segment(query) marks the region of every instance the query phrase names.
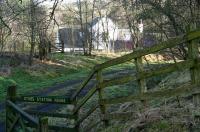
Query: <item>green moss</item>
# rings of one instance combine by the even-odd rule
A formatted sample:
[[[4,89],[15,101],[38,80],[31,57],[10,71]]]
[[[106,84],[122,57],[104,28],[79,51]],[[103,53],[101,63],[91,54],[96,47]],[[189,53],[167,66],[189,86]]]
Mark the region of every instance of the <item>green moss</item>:
[[[8,78],[2,77],[0,77],[0,99],[4,97],[5,97],[6,93],[6,89],[7,87],[12,85],[16,85],[16,82],[13,80]]]

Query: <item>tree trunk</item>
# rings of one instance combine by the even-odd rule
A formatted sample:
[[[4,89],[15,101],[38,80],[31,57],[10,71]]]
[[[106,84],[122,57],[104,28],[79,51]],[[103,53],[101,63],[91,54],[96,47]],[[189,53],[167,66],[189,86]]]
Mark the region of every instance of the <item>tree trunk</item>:
[[[84,35],[85,37],[83,24],[82,13],[82,9],[81,0],[78,0],[79,10],[80,21],[81,29],[81,43],[82,41],[84,55],[86,55],[87,54],[85,48],[85,39]]]
[[[31,17],[30,15],[30,21],[31,35],[31,43],[30,41],[31,47],[29,57],[29,65],[32,65],[33,59],[34,50],[35,44],[35,11],[34,4],[33,0],[30,0],[30,13]]]
[[[49,39],[48,44],[48,53],[51,53],[51,41]]]

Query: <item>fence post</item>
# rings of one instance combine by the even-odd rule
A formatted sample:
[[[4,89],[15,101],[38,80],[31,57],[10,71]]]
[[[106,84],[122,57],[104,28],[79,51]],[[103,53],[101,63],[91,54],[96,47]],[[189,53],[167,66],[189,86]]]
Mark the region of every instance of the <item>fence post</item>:
[[[106,113],[106,108],[105,104],[102,104],[101,101],[103,98],[103,90],[101,86],[102,81],[103,83],[102,70],[99,71],[97,71],[97,75],[96,78],[97,82],[97,86],[99,97],[99,103],[100,109],[102,114],[105,115]],[[103,121],[105,126],[107,127],[109,125],[109,121],[104,119],[101,120]]]
[[[41,117],[43,118],[39,118],[39,132],[48,132],[48,118],[46,117]]]
[[[135,62],[137,73],[138,74],[142,73],[144,70],[142,59],[142,57],[138,57],[140,58],[136,58],[135,61]],[[145,79],[138,79],[138,83],[140,90],[140,94],[142,94],[146,92],[147,92],[146,81]],[[145,100],[141,100],[142,104],[143,103],[145,109],[147,106],[147,101]]]
[[[76,124],[78,120],[78,113],[80,112],[77,112],[73,115],[75,115],[75,121],[76,127],[75,125],[76,132],[80,131],[79,130],[80,124]]]
[[[196,40],[191,40],[193,41],[189,41],[188,44],[188,59],[194,60],[195,62],[193,67],[191,69],[190,67],[190,72],[192,84],[200,84],[200,67],[198,65],[198,58],[199,54],[198,45],[198,41]],[[196,106],[200,104],[199,99],[200,101],[200,93],[194,93],[193,96],[193,102],[195,105]],[[192,24],[194,25],[190,25],[188,31],[188,32],[196,29],[196,25]]]
[[[75,125],[75,131],[78,132],[79,132],[80,126],[80,124],[77,124],[79,117],[79,110],[77,111],[75,111],[74,115]],[[73,103],[74,105],[74,109],[76,110],[77,102],[78,101],[76,96]]]
[[[137,58],[135,59],[136,65],[137,74],[139,74],[143,72],[144,70],[143,64],[142,61],[142,57]],[[140,88],[140,92],[143,93],[147,92],[146,81],[145,79],[139,79],[138,82]]]
[[[16,87],[14,84],[13,86],[9,86],[7,89],[7,93],[6,100],[12,100],[10,101],[15,102],[14,97],[16,97]],[[9,125],[8,120],[9,116],[11,113],[10,109],[7,104],[6,102],[6,124],[5,122],[6,128],[6,132],[8,131],[9,126],[8,123]]]
[[[14,102],[13,98],[14,99],[15,96],[16,98],[16,86],[14,84],[13,86],[9,86],[7,89],[7,99],[12,101],[13,102]]]

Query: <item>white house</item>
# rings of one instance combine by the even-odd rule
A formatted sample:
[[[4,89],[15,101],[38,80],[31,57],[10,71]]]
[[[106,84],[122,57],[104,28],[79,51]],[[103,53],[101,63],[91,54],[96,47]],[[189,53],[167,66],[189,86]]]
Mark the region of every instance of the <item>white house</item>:
[[[132,41],[131,34],[129,29],[119,29],[118,27],[110,18],[106,17],[101,17],[103,18],[97,17],[90,23],[88,23],[88,29],[86,29],[90,32],[92,32],[92,39],[93,49],[96,50],[106,50],[110,51],[112,50],[125,48],[131,50],[132,48]],[[57,35],[59,39],[57,40],[58,45],[57,48],[63,41],[64,45],[65,51],[68,52],[72,50],[74,51],[77,47],[79,50],[83,49],[83,45],[81,40],[85,39],[84,38],[84,34],[83,36],[81,32],[80,26],[76,27],[64,27],[60,28]]]
[[[118,35],[117,40],[129,41],[133,38],[131,38],[131,34],[130,29],[118,29]]]
[[[93,41],[93,45],[94,49],[100,50],[104,50],[108,49],[108,50],[112,49],[112,42],[116,40],[117,40],[118,36],[118,28],[114,22],[109,18],[105,17],[101,18],[98,17],[94,19],[91,24],[93,24],[89,26],[92,28],[88,30],[91,31],[92,29],[93,37],[92,35]]]

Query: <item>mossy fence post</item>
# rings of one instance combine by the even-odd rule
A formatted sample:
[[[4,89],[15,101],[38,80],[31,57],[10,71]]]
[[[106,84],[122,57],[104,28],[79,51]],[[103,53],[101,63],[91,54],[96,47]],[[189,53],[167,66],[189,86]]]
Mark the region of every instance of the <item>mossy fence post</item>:
[[[137,72],[137,74],[142,74],[144,71],[143,62],[142,61],[142,57],[138,57],[140,58],[136,58],[135,61],[136,68]],[[147,92],[146,82],[145,78],[140,78],[139,80],[138,78],[138,83],[140,91],[140,94],[142,94],[146,92]],[[147,100],[141,100],[142,104],[143,103],[145,109],[147,106]]]
[[[99,104],[102,116],[103,114],[103,117],[106,113],[106,105],[101,103],[101,101],[103,98],[103,90],[101,86],[102,82],[103,82],[102,71],[103,70],[100,70],[98,71],[97,72],[96,78],[97,82],[97,86],[99,97]],[[109,125],[109,121],[107,120],[102,118],[100,119],[104,119],[101,121],[103,121],[105,126],[107,127]]]
[[[48,132],[48,118],[46,117],[43,117],[39,118],[39,132]]]
[[[75,123],[75,131],[78,132],[79,132],[80,127],[80,123],[77,124],[77,122],[79,118],[79,110],[78,110],[74,113],[75,119],[74,117]],[[74,108],[76,111],[75,107],[76,109],[77,103],[77,97],[75,97]]]
[[[135,59],[136,62],[136,66],[137,74],[141,74],[144,70],[144,69],[142,61],[142,57],[138,57],[140,58]],[[138,79],[138,83],[140,88],[140,92],[143,93],[147,92],[146,81],[145,79]]]
[[[7,89],[7,99],[13,101],[11,102],[16,102],[13,100],[16,96],[16,86],[14,84],[13,86],[9,86]]]
[[[16,87],[14,84],[13,86],[9,86],[7,89],[7,94],[6,101],[8,100],[12,100],[10,101],[15,102],[14,98],[16,97]],[[6,127],[6,132],[8,132],[9,124],[9,119],[8,121],[9,117],[10,113],[11,115],[11,111],[7,104],[6,105],[6,124],[5,129]]]
[[[198,47],[199,49],[198,45],[198,41],[196,40],[191,40],[193,41],[189,41],[188,44],[188,59],[194,60],[194,62],[195,62],[193,67],[191,68],[190,69],[191,78],[192,84],[196,84],[199,85],[200,83],[200,67],[198,65],[198,60],[199,52]],[[194,93],[193,96],[193,102],[195,105],[196,106],[200,104],[200,93]],[[191,26],[190,24],[187,30],[188,30],[188,32],[196,29],[196,25],[195,24],[191,24]]]

